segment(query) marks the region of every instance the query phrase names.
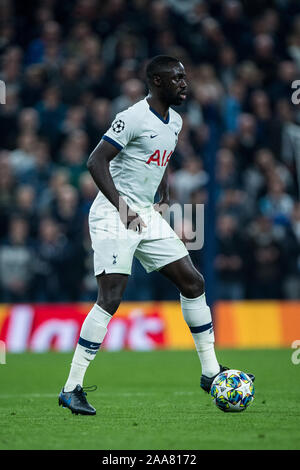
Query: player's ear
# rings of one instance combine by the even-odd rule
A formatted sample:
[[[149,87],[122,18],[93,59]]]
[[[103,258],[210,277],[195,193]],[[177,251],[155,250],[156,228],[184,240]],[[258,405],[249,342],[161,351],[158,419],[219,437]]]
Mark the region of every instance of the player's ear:
[[[160,87],[161,85],[161,77],[158,75],[153,75],[153,84],[156,86]]]

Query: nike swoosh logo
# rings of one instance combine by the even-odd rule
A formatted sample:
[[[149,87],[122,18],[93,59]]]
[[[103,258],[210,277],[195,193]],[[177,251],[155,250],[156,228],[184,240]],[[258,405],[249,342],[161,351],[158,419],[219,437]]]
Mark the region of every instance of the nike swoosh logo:
[[[150,137],[151,139],[159,135],[150,135]]]
[[[71,401],[71,397],[68,399],[67,399],[64,397],[62,397],[63,402],[67,405],[70,406]]]

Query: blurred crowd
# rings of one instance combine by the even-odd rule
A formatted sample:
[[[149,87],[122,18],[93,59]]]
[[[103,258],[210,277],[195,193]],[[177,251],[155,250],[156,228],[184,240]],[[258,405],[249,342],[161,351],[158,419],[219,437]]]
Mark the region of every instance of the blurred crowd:
[[[93,273],[93,258],[87,224],[89,208],[97,193],[97,189],[86,168],[87,159],[118,112],[137,102],[146,95],[144,71],[148,58],[161,54],[175,56],[186,66],[189,83],[188,100],[176,110],[183,116],[183,126],[176,151],[170,161],[171,202],[205,204],[213,199],[215,206],[215,257],[211,259],[215,272],[214,294],[216,299],[300,299],[300,107],[292,98],[292,83],[300,77],[300,2],[296,0],[128,0],[38,0],[31,2],[0,0],[1,15],[0,42],[0,79],[6,84],[6,104],[0,104],[0,302],[49,301],[95,301],[96,285]],[[126,300],[178,299],[177,290],[156,273],[146,274],[138,263],[134,261],[133,270],[125,295]],[[195,264],[203,272],[203,250],[190,252]],[[194,221],[187,218],[183,222],[188,232]]]

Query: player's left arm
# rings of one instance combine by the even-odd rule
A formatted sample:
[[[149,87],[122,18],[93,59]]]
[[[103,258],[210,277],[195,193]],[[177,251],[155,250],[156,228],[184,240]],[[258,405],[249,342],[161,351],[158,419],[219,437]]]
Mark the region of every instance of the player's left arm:
[[[166,167],[166,169],[160,184],[158,188],[158,194],[160,199],[159,202],[154,205],[155,210],[156,210],[161,213],[162,213],[168,208],[169,204],[169,192],[168,171],[168,167]]]

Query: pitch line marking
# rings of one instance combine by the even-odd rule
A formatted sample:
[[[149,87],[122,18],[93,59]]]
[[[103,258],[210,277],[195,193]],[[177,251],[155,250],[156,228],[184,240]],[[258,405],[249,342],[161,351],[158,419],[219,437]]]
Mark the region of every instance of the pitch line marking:
[[[59,395],[59,391],[58,393],[39,393],[17,394],[0,394],[0,399],[19,398],[55,398]],[[160,392],[117,392],[113,395],[122,397],[122,396],[126,397],[147,396],[151,396],[155,395]],[[171,393],[174,395],[181,395],[181,396],[198,394],[198,392],[194,391],[180,392],[182,391],[176,391]],[[112,396],[111,392],[103,392],[99,391],[96,395],[107,396]]]

